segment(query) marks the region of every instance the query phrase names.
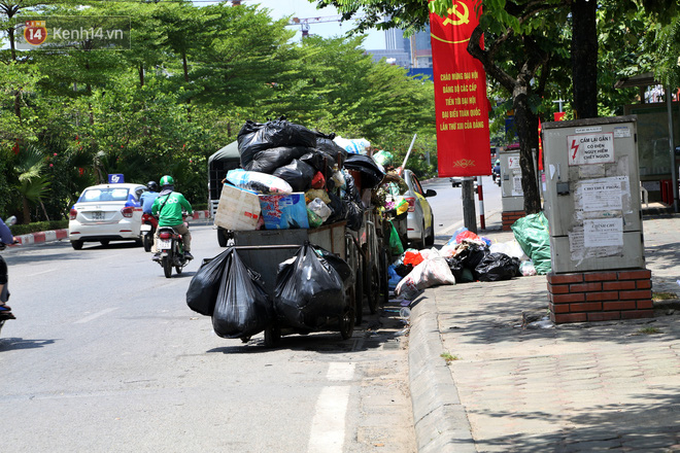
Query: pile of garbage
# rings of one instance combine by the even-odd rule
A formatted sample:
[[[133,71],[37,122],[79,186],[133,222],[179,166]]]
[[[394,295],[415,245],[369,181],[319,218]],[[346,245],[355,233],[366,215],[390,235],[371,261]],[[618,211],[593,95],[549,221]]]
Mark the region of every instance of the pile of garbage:
[[[235,247],[230,247],[218,255],[206,261],[191,280],[186,295],[187,306],[194,311],[212,318],[213,329],[218,336],[225,338],[249,338],[276,322],[308,332],[322,327],[329,317],[336,318],[342,316],[346,306],[344,295],[354,284],[354,274],[345,261],[320,247],[307,243],[299,248],[295,256],[279,264],[274,292],[271,297],[265,289],[261,276],[245,265]]]
[[[222,223],[217,225],[234,231],[243,230],[303,228],[314,228],[346,219],[349,228],[358,231],[363,224],[363,211],[371,204],[371,190],[380,184],[384,176],[383,168],[370,157],[362,154],[369,145],[366,140],[350,140],[310,130],[281,118],[263,123],[247,121],[239,132],[237,137],[241,168],[227,172],[216,219]]]
[[[413,300],[426,288],[438,285],[462,283],[478,281],[489,282],[508,280],[516,277],[548,274],[551,269],[548,224],[543,213],[526,216],[518,220],[512,227],[516,239],[503,243],[495,243],[464,228],[456,231],[448,242],[440,249],[434,248],[422,250],[408,249],[388,267],[389,287],[399,297],[406,300]]]

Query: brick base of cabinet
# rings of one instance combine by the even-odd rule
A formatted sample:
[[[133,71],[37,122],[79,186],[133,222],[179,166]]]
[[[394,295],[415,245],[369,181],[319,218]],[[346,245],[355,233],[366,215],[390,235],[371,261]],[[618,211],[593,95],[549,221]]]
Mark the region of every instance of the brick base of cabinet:
[[[506,212],[502,212],[502,231],[511,231],[511,225],[516,221],[521,218],[526,216],[525,211],[508,211]]]
[[[550,318],[555,324],[576,322],[597,321],[653,317],[651,271],[645,269],[615,270],[560,274],[551,273],[547,275],[549,299]]]

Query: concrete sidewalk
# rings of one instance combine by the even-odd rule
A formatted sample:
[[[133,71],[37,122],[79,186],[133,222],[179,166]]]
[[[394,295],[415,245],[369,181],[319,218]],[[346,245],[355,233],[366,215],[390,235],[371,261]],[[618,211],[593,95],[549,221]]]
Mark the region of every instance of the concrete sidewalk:
[[[418,452],[438,452],[515,451],[519,452],[634,451],[680,451],[680,306],[678,301],[655,305],[655,317],[646,319],[557,325],[550,328],[532,328],[525,322],[548,314],[547,276],[534,276],[493,283],[479,282],[429,288],[412,308],[409,344],[410,379]],[[653,292],[680,292],[680,215],[645,220],[643,224],[648,269],[652,271]],[[496,230],[479,233],[495,241],[505,242],[513,239],[513,233]]]

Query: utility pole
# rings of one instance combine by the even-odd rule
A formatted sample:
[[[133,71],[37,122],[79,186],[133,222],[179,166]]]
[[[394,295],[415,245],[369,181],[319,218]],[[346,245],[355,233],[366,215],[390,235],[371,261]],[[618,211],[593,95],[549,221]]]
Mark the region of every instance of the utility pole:
[[[464,226],[470,231],[476,234],[477,230],[476,216],[474,200],[474,177],[464,177],[461,185],[463,216]]]

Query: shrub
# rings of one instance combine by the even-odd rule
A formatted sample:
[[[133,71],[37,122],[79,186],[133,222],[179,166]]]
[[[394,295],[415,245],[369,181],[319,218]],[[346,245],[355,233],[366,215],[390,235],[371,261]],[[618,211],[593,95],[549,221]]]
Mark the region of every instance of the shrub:
[[[28,224],[18,224],[11,227],[12,234],[16,236],[32,233],[52,230],[68,228],[68,220],[65,219],[63,220],[43,221],[39,222],[35,222]]]

